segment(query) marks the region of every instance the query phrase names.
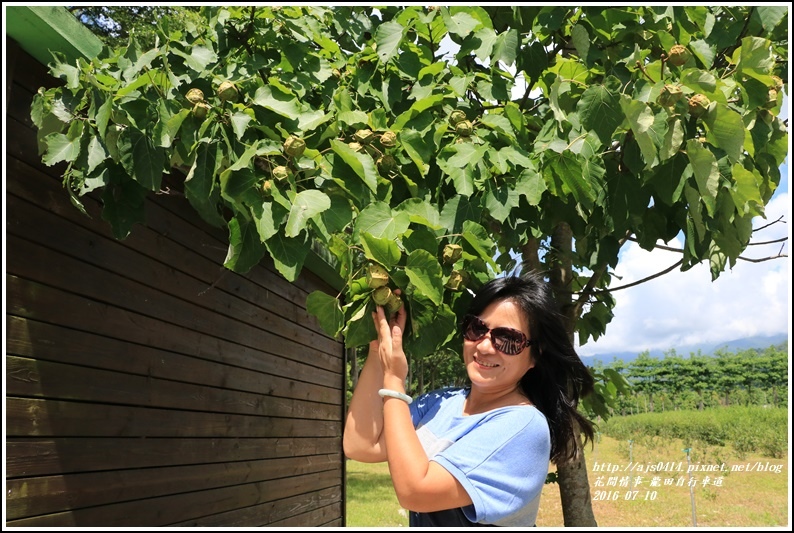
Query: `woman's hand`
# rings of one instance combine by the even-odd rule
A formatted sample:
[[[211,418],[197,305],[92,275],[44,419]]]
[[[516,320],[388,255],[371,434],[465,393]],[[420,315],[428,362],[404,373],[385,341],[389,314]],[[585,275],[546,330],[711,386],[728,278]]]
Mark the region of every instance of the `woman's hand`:
[[[388,388],[393,386],[389,384],[390,378],[396,378],[403,384],[408,374],[408,363],[403,348],[403,333],[407,318],[404,303],[392,318],[387,318],[384,308],[376,305],[376,311],[372,314],[378,336],[377,344],[379,357],[384,374],[384,386]],[[372,342],[369,349],[373,348]],[[399,290],[395,291],[399,295]]]

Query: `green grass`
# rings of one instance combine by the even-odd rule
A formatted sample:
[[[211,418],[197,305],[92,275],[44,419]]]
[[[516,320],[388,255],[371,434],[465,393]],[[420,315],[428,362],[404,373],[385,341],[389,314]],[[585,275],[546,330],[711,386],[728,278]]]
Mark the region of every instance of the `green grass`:
[[[789,525],[789,494],[790,465],[785,454],[781,457],[780,448],[788,450],[788,431],[786,426],[780,427],[774,413],[739,412],[734,410],[733,415],[742,415],[734,423],[742,426],[742,430],[730,436],[741,435],[744,439],[772,432],[780,444],[770,449],[766,446],[741,447],[729,440],[723,444],[715,444],[704,438],[702,429],[695,439],[692,432],[686,432],[686,439],[660,435],[661,431],[641,424],[632,431],[616,439],[602,434],[594,450],[588,446],[585,452],[594,514],[599,527],[692,527],[691,498],[695,498],[697,527],[781,527]],[[391,482],[387,463],[367,464],[347,460],[347,527],[404,527],[408,525],[407,513],[398,504]],[[687,474],[667,472],[658,474],[660,486],[651,486],[654,473],[642,474],[636,500],[626,500],[627,487],[606,486],[611,475],[593,471],[594,462],[625,466],[631,461],[635,463],[682,462],[686,469],[687,461],[685,448],[690,448],[690,459],[693,464],[710,465],[724,463],[728,466],[759,462],[777,465],[783,470],[778,474],[768,471],[735,471],[725,473],[719,485],[704,484],[705,473],[696,474],[697,483],[691,494],[687,486],[678,484],[679,476],[688,482]],[[564,525],[558,484],[547,484],[543,490],[537,523],[538,527],[560,527]],[[682,419],[689,418],[687,425],[695,430],[699,423],[717,433],[719,425],[694,413],[680,414]],[[618,500],[595,501],[596,491],[618,490]],[[646,491],[655,495],[646,499]],[[674,482],[665,484],[667,478]]]
[[[408,514],[398,503],[391,481],[387,463],[362,463],[347,459],[347,527],[408,527]]]

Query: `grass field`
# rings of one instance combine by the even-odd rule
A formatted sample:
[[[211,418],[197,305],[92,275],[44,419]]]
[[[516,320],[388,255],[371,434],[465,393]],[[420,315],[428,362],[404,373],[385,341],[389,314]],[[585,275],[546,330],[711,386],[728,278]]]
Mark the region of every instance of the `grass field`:
[[[692,496],[697,527],[790,527],[790,466],[787,458],[774,460],[754,453],[739,458],[729,447],[693,445],[690,452],[690,465],[725,465],[726,472],[701,471],[690,473],[695,484],[690,492],[686,453],[682,441],[651,439],[643,443],[620,441],[602,436],[594,449],[587,448],[586,457],[593,509],[598,527],[693,527]],[[347,527],[396,527],[408,525],[407,514],[397,503],[386,464],[365,464],[348,460]],[[548,483],[544,488],[537,523],[538,527],[560,527],[564,526],[558,485]],[[682,472],[664,471],[655,473],[621,472],[593,471],[594,466],[627,470],[633,465],[668,463],[675,468],[681,463]],[[746,470],[748,464],[757,471],[738,471],[739,466]],[[658,484],[652,486],[654,476],[658,476]],[[758,471],[759,466],[767,470]]]

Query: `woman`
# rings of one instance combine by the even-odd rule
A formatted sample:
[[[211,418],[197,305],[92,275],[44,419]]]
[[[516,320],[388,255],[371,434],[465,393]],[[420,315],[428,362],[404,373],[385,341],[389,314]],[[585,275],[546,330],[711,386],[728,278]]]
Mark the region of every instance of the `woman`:
[[[575,410],[579,399],[592,390],[593,380],[572,346],[547,284],[538,274],[495,278],[484,285],[475,297],[462,324],[464,362],[470,382],[469,387],[440,389],[413,399],[404,394],[408,365],[401,343],[407,316],[404,307],[389,319],[380,306],[373,315],[379,338],[372,342],[349,407],[343,439],[345,456],[361,462],[387,461],[399,503],[410,512],[410,526],[449,527],[488,525],[522,527],[535,525],[540,496],[547,475],[550,460],[558,464],[576,456],[578,431],[592,441],[592,424]]]

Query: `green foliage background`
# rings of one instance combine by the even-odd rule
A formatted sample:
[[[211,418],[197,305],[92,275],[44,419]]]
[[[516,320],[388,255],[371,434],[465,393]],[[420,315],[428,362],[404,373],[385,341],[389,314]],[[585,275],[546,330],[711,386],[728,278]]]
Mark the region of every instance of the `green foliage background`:
[[[515,268],[516,254],[554,279],[562,307],[583,344],[605,333],[614,303],[609,288],[621,245],[633,238],[646,250],[683,232],[682,270],[708,260],[713,278],[735,262],[752,238],[751,219],[761,214],[780,181],[779,168],[789,150],[786,126],[778,117],[788,68],[787,8],[778,6],[627,6],[607,8],[562,6],[382,6],[205,6],[189,17],[160,17],[153,41],[139,41],[133,33],[125,44],[108,47],[97,57],[68,64],[56,54],[50,70],[64,85],[38,93],[31,110],[46,165],[65,164],[64,185],[76,208],[91,190],[102,196],[103,216],[122,240],[144,219],[144,197],[160,190],[164,173],[183,177],[185,197],[206,222],[229,230],[228,269],[244,273],[268,254],[286,280],[296,279],[310,251],[321,253],[346,284],[337,298],[318,292],[310,295],[306,305],[330,335],[342,335],[348,347],[363,346],[375,336],[366,267],[376,262],[388,271],[390,288],[400,289],[409,313],[408,351],[417,359],[460,350],[455,323],[480,283]],[[462,247],[458,259],[444,259],[448,244]],[[443,55],[442,42],[451,43],[453,51]],[[198,98],[187,99],[190,89],[202,91]],[[558,244],[563,233],[575,246]],[[567,280],[554,274],[571,267]]]

